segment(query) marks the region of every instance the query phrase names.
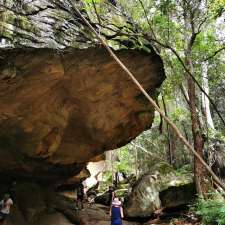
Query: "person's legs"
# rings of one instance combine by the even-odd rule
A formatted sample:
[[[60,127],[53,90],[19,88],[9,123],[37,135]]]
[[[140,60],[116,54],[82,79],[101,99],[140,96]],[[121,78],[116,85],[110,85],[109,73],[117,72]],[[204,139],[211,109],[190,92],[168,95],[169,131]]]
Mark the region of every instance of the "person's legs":
[[[81,197],[80,200],[80,208],[83,209],[84,208],[83,201],[83,197]]]
[[[78,199],[75,199],[75,209],[78,209]]]
[[[77,205],[78,209],[83,209],[83,197],[82,196],[78,196],[77,199]]]
[[[79,209],[83,209],[84,208],[83,205],[83,197],[85,196],[80,195],[79,197],[78,195],[79,203]]]
[[[115,221],[115,225],[122,225],[122,221],[123,220],[119,219]]]
[[[77,203],[78,209],[81,209],[81,199],[79,198]]]
[[[80,198],[78,196],[77,201],[77,208],[80,209]]]

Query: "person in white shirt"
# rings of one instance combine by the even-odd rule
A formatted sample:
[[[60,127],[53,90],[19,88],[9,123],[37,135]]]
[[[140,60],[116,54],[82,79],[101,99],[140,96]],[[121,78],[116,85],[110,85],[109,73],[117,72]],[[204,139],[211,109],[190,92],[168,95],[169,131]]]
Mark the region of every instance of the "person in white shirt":
[[[13,203],[12,199],[11,199],[9,194],[5,194],[5,195],[3,199],[3,200],[0,201],[0,224],[2,225],[6,225],[6,221],[8,214],[9,216],[11,205],[12,207]]]

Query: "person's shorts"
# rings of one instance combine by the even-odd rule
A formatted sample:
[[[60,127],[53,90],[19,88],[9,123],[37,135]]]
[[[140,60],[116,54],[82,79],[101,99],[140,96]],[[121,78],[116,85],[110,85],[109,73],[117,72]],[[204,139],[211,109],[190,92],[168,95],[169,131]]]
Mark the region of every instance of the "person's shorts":
[[[0,221],[2,221],[6,220],[6,219],[8,215],[9,214],[7,214],[0,212]]]

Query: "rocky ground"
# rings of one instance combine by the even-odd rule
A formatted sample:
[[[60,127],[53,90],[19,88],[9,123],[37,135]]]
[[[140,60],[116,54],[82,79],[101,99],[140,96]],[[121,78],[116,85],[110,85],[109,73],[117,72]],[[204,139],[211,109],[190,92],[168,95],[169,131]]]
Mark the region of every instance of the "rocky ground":
[[[107,206],[103,206],[98,204],[88,205],[86,204],[84,210],[64,211],[63,215],[62,213],[56,213],[50,214],[44,217],[39,224],[42,225],[56,224],[57,225],[67,225],[71,224],[82,225],[109,225],[110,223],[110,218],[108,210],[109,210]],[[152,225],[156,224],[167,225],[201,225],[201,224],[196,218],[191,215],[181,213],[181,217],[171,219],[169,215],[165,216],[158,216],[158,218],[152,219],[144,223],[143,221],[141,222],[135,222],[123,220],[123,225]],[[73,222],[76,221],[76,223]]]
[[[85,203],[83,210],[76,210],[74,201],[72,199],[61,196],[57,194],[54,197],[54,194],[48,194],[48,199],[44,198],[42,202],[41,199],[43,198],[36,197],[36,203],[33,195],[29,200],[29,196],[21,202],[17,200],[13,208],[10,216],[7,225],[74,225],[110,225],[109,207],[98,204],[91,204]],[[179,212],[172,213],[160,212],[152,216],[149,220],[145,219],[145,221],[136,219],[136,221],[131,221],[123,220],[123,225],[148,225],[152,224],[171,225],[202,225],[196,219],[193,215],[185,213],[183,210]]]
[[[89,205],[85,204],[85,209],[81,210],[76,210],[72,212],[66,211],[68,212],[63,214],[57,213],[51,214],[42,219],[43,223],[40,223],[40,225],[50,225],[48,224],[65,225],[73,224],[75,223],[69,221],[78,221],[75,224],[79,225],[81,224],[84,225],[109,225],[110,223],[110,218],[108,210],[109,210],[107,206],[103,206],[98,204]],[[181,217],[171,219],[169,215],[159,216],[157,217],[159,218],[151,219],[144,223],[143,221],[141,222],[135,222],[123,220],[123,225],[152,225],[156,224],[167,225],[201,225],[201,224],[193,215],[189,215],[184,213],[181,213]]]
[[[120,193],[124,199],[124,208],[125,218],[130,220],[123,220],[123,225],[139,225],[162,224],[168,225],[191,224],[199,224],[198,220],[191,214],[188,213],[187,205],[191,204],[191,198],[194,202],[195,193],[192,187],[193,182],[192,178],[192,174],[186,173],[178,175],[169,165],[162,163],[151,169],[151,173],[144,175],[138,179],[132,187],[132,191],[126,194],[121,192],[123,189],[116,190],[116,194]],[[100,204],[95,203],[89,204],[86,202],[83,210],[77,210],[75,203],[75,194],[74,189],[61,191],[56,191],[55,187],[44,184],[21,182],[14,185],[15,201],[9,220],[9,225],[67,225],[71,224],[80,225],[105,225],[110,224],[109,206],[103,206],[104,202],[99,201]],[[7,192],[7,185],[0,185],[0,196]],[[107,197],[106,192],[98,195],[98,198],[103,200]]]

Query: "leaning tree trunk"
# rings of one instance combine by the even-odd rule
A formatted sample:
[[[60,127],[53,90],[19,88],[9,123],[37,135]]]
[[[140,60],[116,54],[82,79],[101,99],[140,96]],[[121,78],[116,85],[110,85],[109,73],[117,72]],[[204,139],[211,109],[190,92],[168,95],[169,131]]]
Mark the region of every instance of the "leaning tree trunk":
[[[203,160],[202,156],[203,154],[201,150],[201,155],[199,155],[197,151],[193,148],[183,136],[176,126],[163,112],[149,95],[138,81],[130,71],[115,54],[105,41],[95,29],[81,13],[71,1],[69,0],[70,4],[72,5],[74,10],[81,18],[84,22],[96,36],[97,37],[108,52],[115,61],[125,72],[130,78],[137,87],[144,95],[165,120],[173,129],[173,130],[182,142],[194,155],[194,156],[198,158],[200,163],[202,164],[202,168],[201,168],[204,172],[204,166],[210,174],[211,174],[213,179],[218,183],[223,190],[225,190],[225,186],[211,169],[205,161]],[[189,73],[188,67],[187,69],[188,75],[193,74],[193,65],[194,64],[190,63],[192,69]],[[194,90],[195,90],[194,81],[194,76],[190,76],[193,77],[192,84]],[[193,34],[192,36],[193,42],[188,45],[191,46],[194,42]],[[196,33],[194,32],[193,31],[194,37],[196,37]],[[195,107],[195,115],[197,115],[197,112]],[[204,180],[204,175],[202,178],[203,182]],[[202,140],[202,144],[204,144],[203,139]],[[199,118],[197,116],[198,120],[199,122]],[[201,135],[197,137],[202,137]],[[194,92],[194,96],[195,98],[195,94]],[[202,148],[200,149],[203,149],[203,145]],[[195,104],[194,105],[196,108]]]

